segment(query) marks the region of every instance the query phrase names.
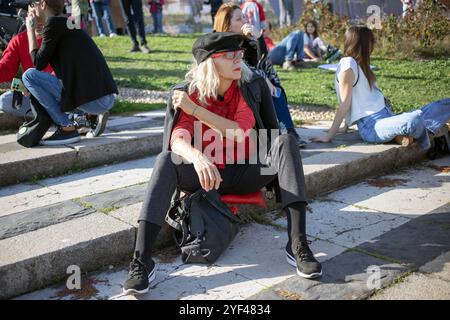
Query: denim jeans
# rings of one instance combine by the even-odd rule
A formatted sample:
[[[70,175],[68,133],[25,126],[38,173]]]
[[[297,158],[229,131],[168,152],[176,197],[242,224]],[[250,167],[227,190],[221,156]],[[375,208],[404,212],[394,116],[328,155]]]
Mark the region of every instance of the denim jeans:
[[[282,129],[284,128],[287,129],[294,128],[294,126],[292,118],[288,108],[287,98],[285,93],[284,90],[281,90],[281,94],[279,98],[273,97],[272,98],[273,102],[276,112],[278,120]]]
[[[163,17],[162,10],[155,13],[152,13],[154,29],[153,27],[153,33],[163,33]]]
[[[93,7],[93,14],[99,35],[104,35],[106,34],[103,26],[102,19],[103,18],[105,19],[108,25],[110,35],[112,33],[116,33],[116,30],[113,23],[110,9],[109,4],[107,4],[100,2],[94,2],[92,3]]]
[[[282,28],[287,26],[291,26],[294,21],[294,5],[293,0],[279,0],[280,14],[280,27]]]
[[[33,95],[45,109],[56,125],[61,126],[68,126],[72,124],[67,114],[61,110],[60,102],[61,98],[62,84],[60,80],[51,74],[30,68],[23,74],[22,79],[25,86]],[[92,114],[102,114],[109,110],[114,106],[115,96],[114,94],[107,95],[79,106],[74,112],[80,111]]]
[[[413,137],[424,150],[429,149],[431,145],[428,133],[436,134],[450,119],[450,98],[446,98],[429,104],[417,110],[396,115],[387,107],[372,115],[363,118],[357,121],[358,130],[363,140],[374,143],[380,143],[389,142],[399,135],[405,135]]]
[[[141,45],[147,44],[145,34],[144,18],[142,4],[142,0],[121,0],[123,9],[126,17],[125,20],[129,33],[134,45],[138,45],[136,34],[136,24],[137,26],[138,32],[140,39]]]
[[[8,114],[19,117],[33,117],[33,114],[31,109],[30,98],[25,96],[23,96],[22,103],[21,107],[17,110],[12,107],[13,95],[13,91],[8,91],[1,95],[0,96],[0,111],[2,111]]]
[[[287,36],[274,48],[270,51],[269,56],[273,64],[282,65],[285,60],[292,61],[296,55],[298,60],[304,59],[304,33],[301,31],[294,31]]]

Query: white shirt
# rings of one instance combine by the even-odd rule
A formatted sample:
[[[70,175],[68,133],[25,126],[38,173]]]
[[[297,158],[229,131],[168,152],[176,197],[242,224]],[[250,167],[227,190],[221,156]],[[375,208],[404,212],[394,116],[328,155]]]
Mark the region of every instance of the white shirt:
[[[351,107],[346,116],[345,121],[346,125],[350,126],[363,117],[376,113],[385,107],[385,102],[384,95],[377,88],[376,84],[371,88],[368,80],[363,71],[357,63],[356,60],[351,57],[343,57],[340,61],[336,71],[335,83],[335,87],[339,103],[341,103],[341,99],[338,80],[342,73],[351,68],[355,76],[355,83],[352,92]]]

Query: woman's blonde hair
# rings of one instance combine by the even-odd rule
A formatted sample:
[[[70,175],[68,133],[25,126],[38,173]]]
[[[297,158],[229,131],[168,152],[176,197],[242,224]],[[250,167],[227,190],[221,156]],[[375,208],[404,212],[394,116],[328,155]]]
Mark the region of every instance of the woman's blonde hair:
[[[205,106],[207,103],[206,99],[210,98],[217,99],[220,80],[219,75],[212,58],[209,58],[199,64],[194,60],[185,78],[189,83],[188,94],[190,95],[197,91],[198,97],[198,101]],[[240,85],[244,82],[249,82],[253,73],[243,60],[241,63],[241,78],[238,83]]]

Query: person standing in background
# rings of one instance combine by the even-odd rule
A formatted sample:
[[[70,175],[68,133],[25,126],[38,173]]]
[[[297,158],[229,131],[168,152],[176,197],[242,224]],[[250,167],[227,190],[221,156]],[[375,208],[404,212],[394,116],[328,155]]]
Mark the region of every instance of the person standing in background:
[[[207,0],[203,2],[205,3],[203,4],[209,4],[211,5],[211,9],[212,25],[214,25],[214,21],[215,17],[216,14],[223,2],[223,0]]]
[[[116,27],[116,31],[117,35],[124,35],[125,33],[125,27],[124,16],[120,0],[110,0],[110,4],[111,14],[114,26]]]
[[[164,0],[149,0],[148,3],[150,7],[150,12],[152,15],[154,27],[153,29],[153,33],[163,33],[163,10]]]
[[[267,24],[264,10],[261,4],[256,0],[246,0],[240,7],[245,18],[248,24],[249,24],[256,28],[258,32],[262,31],[267,29]]]
[[[192,13],[194,24],[194,28],[193,32],[196,33],[201,33],[202,31],[201,18],[201,12],[203,8],[203,1],[201,0],[190,0],[191,11]]]
[[[88,31],[87,25],[87,21],[89,8],[88,0],[71,0],[71,15],[76,18],[79,17],[80,26],[82,30]]]
[[[96,23],[98,33],[100,37],[105,37],[106,35],[103,24],[103,17],[106,21],[109,29],[109,36],[112,37],[117,36],[115,27],[112,20],[110,8],[109,3],[110,5],[110,0],[90,0],[93,11],[93,15]]]
[[[293,22],[294,18],[294,5],[293,0],[279,0],[280,14],[280,28],[283,28],[287,26],[291,26]]]
[[[123,9],[126,16],[126,23],[130,37],[133,43],[133,46],[130,52],[136,52],[141,51],[144,53],[150,53],[150,49],[148,48],[145,33],[143,9],[141,0],[121,0]],[[139,33],[140,42],[141,46],[139,48],[139,44],[137,40],[137,33]],[[137,32],[136,31],[136,24],[137,26]]]

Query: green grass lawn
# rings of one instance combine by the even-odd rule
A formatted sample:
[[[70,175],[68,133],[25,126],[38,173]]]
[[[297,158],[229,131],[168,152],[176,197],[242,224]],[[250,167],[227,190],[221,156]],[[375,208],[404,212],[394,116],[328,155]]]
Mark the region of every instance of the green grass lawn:
[[[94,38],[107,60],[118,86],[164,91],[174,84],[183,80],[185,74],[192,60],[191,49],[192,44],[199,35],[166,35],[148,36],[149,46],[154,51],[150,54],[136,53],[130,53],[131,43],[128,37],[122,36],[114,38]],[[377,83],[386,96],[390,98],[397,112],[406,111],[420,107],[432,101],[446,97],[450,97],[450,57],[433,60],[398,60],[375,56],[372,62],[376,67]],[[289,103],[295,105],[305,105],[322,106],[328,108],[337,108],[337,101],[333,81],[334,73],[315,68],[297,70],[288,72],[276,67],[288,96]],[[129,103],[122,101],[113,108],[114,113],[151,110],[164,107],[164,104]]]
[[[191,62],[191,45],[199,35],[159,35],[148,37],[149,45],[154,52],[148,55],[141,53],[128,53],[132,43],[127,37],[105,38],[94,38],[104,54],[119,86],[157,90],[166,90],[172,85],[182,80]],[[390,98],[396,111],[405,111],[416,108],[435,100],[446,97],[450,97],[450,58],[434,60],[396,60],[375,56],[372,62],[376,67],[377,83],[386,96]],[[289,102],[295,105],[310,105],[337,108],[337,103],[333,81],[334,73],[315,68],[297,70],[288,72],[276,67],[288,96]]]

